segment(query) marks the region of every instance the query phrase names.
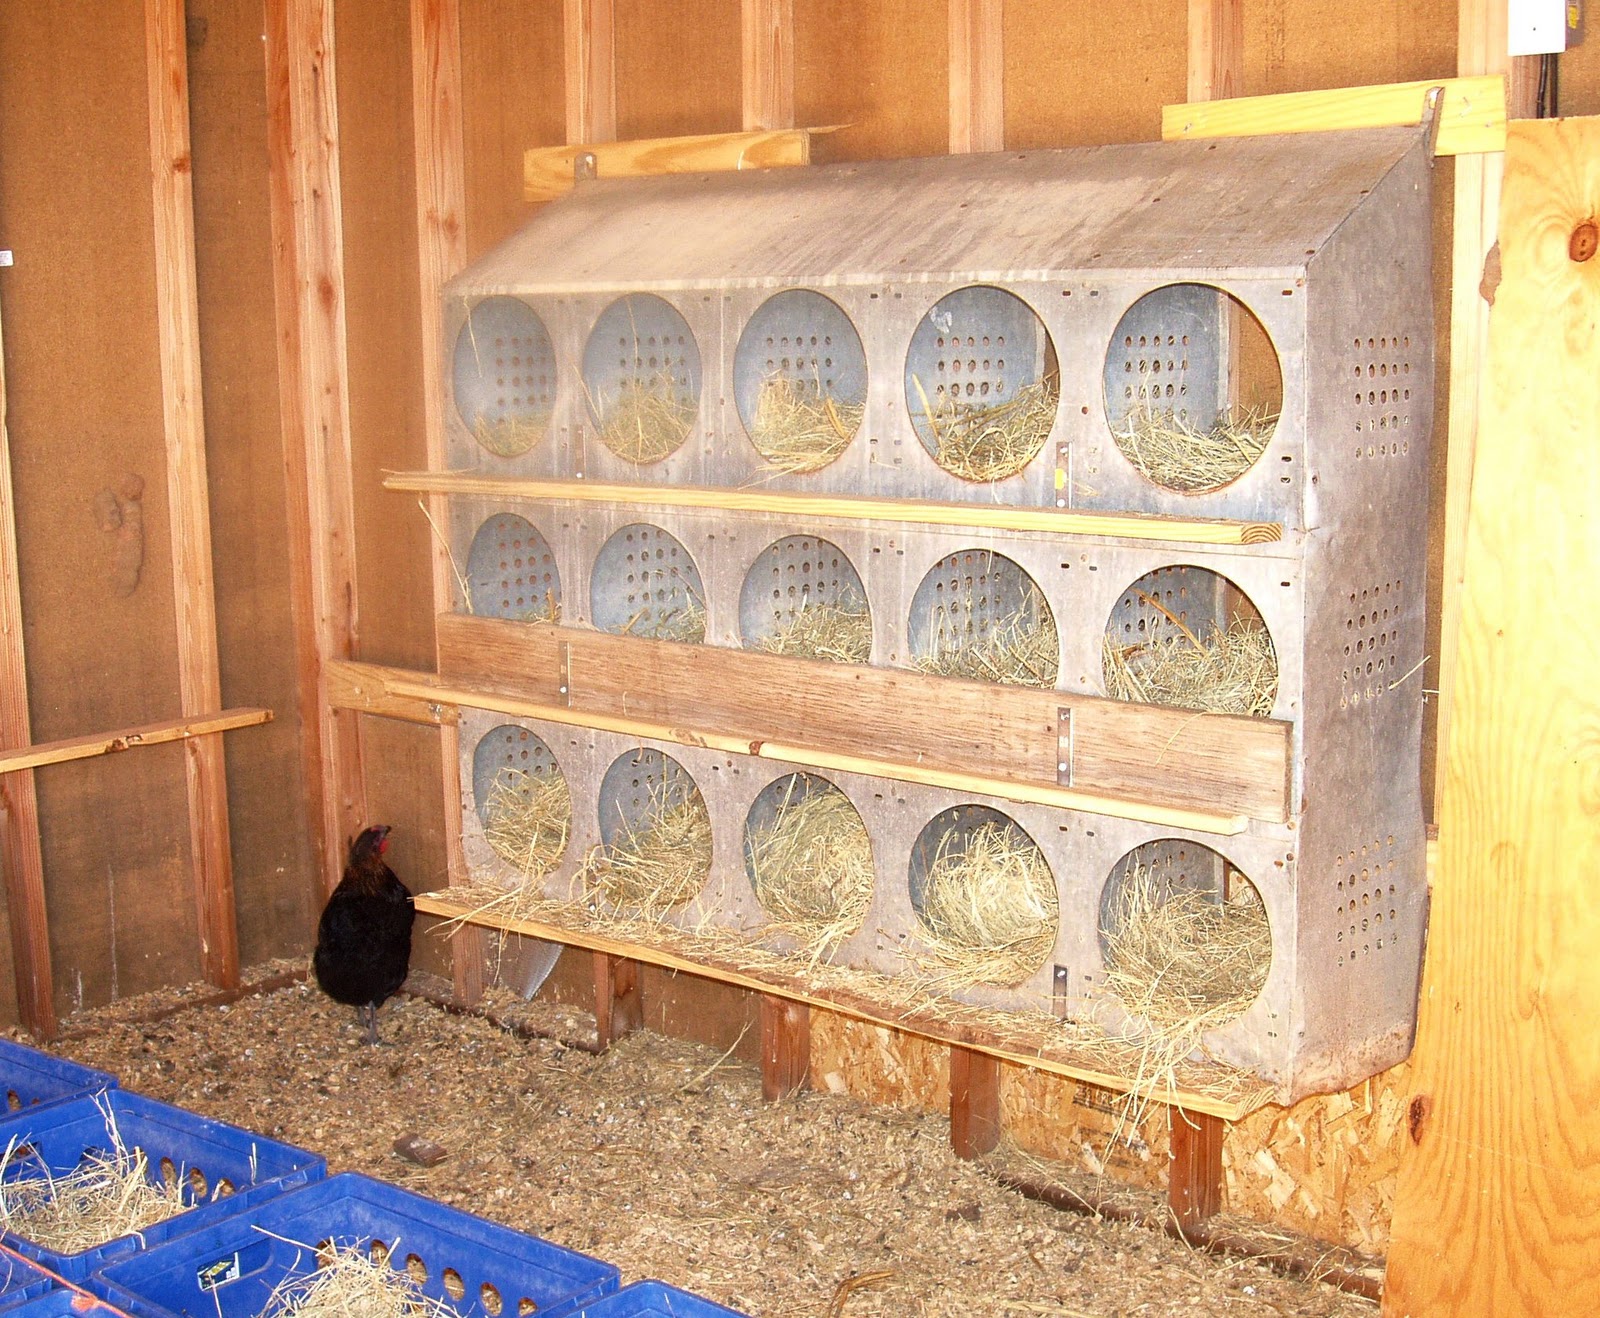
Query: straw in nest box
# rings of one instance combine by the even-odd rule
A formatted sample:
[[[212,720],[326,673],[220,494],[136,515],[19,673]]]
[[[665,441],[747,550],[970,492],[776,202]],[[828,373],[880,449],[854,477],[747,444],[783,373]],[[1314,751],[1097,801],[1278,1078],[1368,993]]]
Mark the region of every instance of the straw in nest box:
[[[779,471],[802,475],[822,469],[842,454],[858,430],[865,413],[864,404],[839,402],[819,386],[811,388],[780,375],[761,381],[750,436],[753,444],[770,466]]]
[[[768,653],[845,663],[866,663],[870,657],[872,641],[871,617],[865,599],[852,590],[842,590],[834,602],[818,602],[807,596],[801,607],[758,641],[758,648]]]
[[[570,793],[565,777],[560,772],[531,773],[507,767],[499,770],[491,784],[485,806],[485,837],[492,849],[526,879],[540,879],[559,863],[569,838],[572,815]]]
[[[829,783],[806,791],[799,778],[791,778],[771,820],[748,836],[746,852],[754,889],[772,929],[792,935],[817,959],[861,928],[873,895],[873,870],[870,838],[862,819],[843,792]]]
[[[966,632],[960,623],[953,629],[936,616],[932,652],[915,660],[918,670],[939,675],[1008,684],[1050,688],[1056,684],[1059,665],[1058,639],[1052,614],[1042,592],[1030,583],[1024,602],[1012,613],[991,623],[981,631]]]
[[[695,402],[671,375],[663,372],[650,379],[632,378],[622,381],[616,396],[604,410],[599,438],[613,453],[635,464],[645,465],[665,459],[680,447],[693,427],[698,410]]]
[[[1108,632],[1103,643],[1103,670],[1109,696],[1118,699],[1219,713],[1270,716],[1279,683],[1276,656],[1266,627],[1253,620],[1236,620],[1223,631],[1214,625],[1201,636],[1184,625],[1135,645],[1120,646]]]
[[[1174,412],[1136,409],[1112,433],[1122,454],[1150,480],[1167,488],[1192,493],[1215,490],[1238,478],[1254,464],[1269,443],[1278,418],[1261,407],[1234,413],[1225,410],[1210,428],[1202,430]]]
[[[495,456],[509,458],[518,456],[529,451],[543,439],[548,425],[548,415],[509,414],[494,418],[484,415],[478,415],[473,427],[473,436],[478,445]]]
[[[148,1158],[141,1148],[126,1149],[112,1124],[113,1148],[110,1152],[90,1151],[70,1173],[53,1178],[34,1154],[21,1150],[13,1137],[0,1161],[0,1226],[45,1248],[62,1253],[77,1253],[153,1225],[187,1210],[179,1180],[152,1179]]]
[[[608,906],[658,915],[689,901],[703,888],[712,862],[712,832],[708,808],[697,788],[674,794],[659,789],[653,796],[644,818],[625,822],[620,836],[607,847],[597,849],[586,861],[581,875],[588,893]]]
[[[622,627],[622,634],[697,644],[704,642],[706,631],[706,616],[703,603],[694,593],[686,591],[682,604],[665,609],[653,605],[642,608],[635,612]]]
[[[287,1277],[275,1287],[261,1313],[261,1318],[374,1318],[456,1318],[458,1310],[423,1293],[419,1282],[406,1271],[390,1266],[387,1255],[399,1244],[397,1239],[375,1258],[357,1248],[341,1245],[331,1250],[317,1249],[318,1268],[311,1274]]]
[[[963,839],[954,830],[942,838],[923,884],[920,913],[935,960],[945,968],[939,978],[949,985],[1016,984],[1037,969],[1054,945],[1059,922],[1059,901],[1052,871],[1039,849],[1015,824],[992,820],[974,827]]]
[[[997,481],[1019,473],[1040,452],[1052,428],[1059,401],[1059,386],[1054,376],[1020,387],[1010,399],[959,400],[948,393],[931,403],[918,377],[912,376],[922,416],[933,439],[935,460],[947,471],[970,481]]]

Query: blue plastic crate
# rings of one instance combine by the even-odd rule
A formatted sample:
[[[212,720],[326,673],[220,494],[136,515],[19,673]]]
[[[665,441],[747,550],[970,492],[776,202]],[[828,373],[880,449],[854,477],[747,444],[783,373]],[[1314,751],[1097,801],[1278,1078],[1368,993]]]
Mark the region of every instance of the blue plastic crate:
[[[55,1277],[29,1260],[13,1252],[0,1249],[0,1313],[9,1314],[11,1310],[23,1302],[42,1294],[58,1285]]]
[[[302,1149],[118,1088],[101,1094],[14,1113],[0,1121],[0,1153],[10,1149],[4,1179],[7,1184],[23,1179],[59,1178],[75,1171],[90,1153],[108,1157],[120,1145],[145,1153],[152,1183],[168,1177],[181,1186],[187,1209],[167,1220],[75,1253],[61,1253],[26,1238],[22,1222],[13,1229],[0,1229],[0,1240],[71,1282],[80,1282],[102,1263],[205,1225],[237,1203],[251,1204],[326,1176],[325,1160]]]
[[[346,1173],[228,1216],[203,1230],[106,1266],[89,1281],[91,1289],[138,1318],[256,1318],[278,1284],[316,1271],[318,1249],[329,1244],[373,1253],[378,1241],[393,1267],[413,1272],[425,1293],[467,1318],[536,1311],[540,1318],[564,1318],[617,1289],[619,1272],[611,1265],[358,1174]]]
[[[640,1281],[578,1310],[571,1318],[748,1318],[748,1316],[704,1298],[657,1281]]]
[[[57,1287],[16,1307],[2,1310],[8,1318],[128,1318],[122,1311],[81,1291]]]
[[[114,1075],[56,1057],[24,1045],[0,1039],[0,1090],[10,1111],[47,1103],[54,1103],[99,1091],[118,1088],[118,1080]]]

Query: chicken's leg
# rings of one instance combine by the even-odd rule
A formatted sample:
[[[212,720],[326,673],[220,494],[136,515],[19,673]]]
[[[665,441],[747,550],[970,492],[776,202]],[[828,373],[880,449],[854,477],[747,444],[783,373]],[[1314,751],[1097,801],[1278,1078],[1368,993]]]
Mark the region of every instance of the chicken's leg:
[[[365,1042],[370,1046],[375,1046],[379,1043],[376,1021],[376,1005],[370,1003],[358,1008],[358,1013],[365,1025],[366,1033]]]

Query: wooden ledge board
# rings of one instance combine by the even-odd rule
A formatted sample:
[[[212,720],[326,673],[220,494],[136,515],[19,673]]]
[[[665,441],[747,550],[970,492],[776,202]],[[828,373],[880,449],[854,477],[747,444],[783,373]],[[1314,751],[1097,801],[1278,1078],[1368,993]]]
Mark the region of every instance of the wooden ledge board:
[[[239,708],[210,716],[150,724],[111,733],[92,734],[0,752],[0,774],[125,751],[137,747],[161,744],[266,723],[274,717],[272,710],[261,708]]]
[[[461,472],[398,472],[384,477],[387,490],[530,500],[587,502],[764,513],[814,520],[857,520],[1213,545],[1261,545],[1282,541],[1281,524],[1210,519],[1187,519],[1145,514],[1077,511],[1032,507],[802,494],[755,489],[630,485],[587,481],[489,477]]]
[[[807,768],[862,774],[950,790],[1224,836],[1241,835],[1249,825],[1246,816],[1166,805],[1151,801],[1111,797],[1062,788],[753,739],[746,736],[601,713],[588,709],[543,703],[515,693],[462,687],[430,673],[336,660],[328,665],[329,700],[335,707],[425,722],[438,722],[443,706],[478,709],[560,725],[606,731],[634,738],[700,747]]]
[[[1421,124],[1427,92],[1434,87],[1444,88],[1435,153],[1441,156],[1504,150],[1507,118],[1504,76],[1495,75],[1424,80],[1404,83],[1290,93],[1168,105],[1162,111],[1162,140],[1286,134]]]
[[[561,197],[574,186],[576,161],[582,153],[594,156],[596,177],[605,178],[798,166],[810,164],[812,134],[836,131],[836,126],[812,128],[758,130],[615,142],[572,144],[528,149],[523,156],[524,200],[543,203]]]
[[[1065,1076],[1122,1093],[1130,1087],[1129,1079],[1072,1059],[1069,1050],[1047,1051],[1020,1044],[1010,1044],[988,1032],[911,1009],[904,1012],[888,1004],[879,1004],[844,989],[804,985],[797,977],[753,971],[711,959],[693,959],[679,953],[531,920],[519,920],[486,913],[475,913],[438,892],[417,895],[415,901],[418,912],[471,925],[509,932],[634,960],[849,1015],[873,1024],[979,1052],[1031,1068]],[[1259,1101],[1231,1100],[1193,1091],[1161,1090],[1148,1095],[1154,1101],[1235,1122],[1271,1098],[1263,1084]]]

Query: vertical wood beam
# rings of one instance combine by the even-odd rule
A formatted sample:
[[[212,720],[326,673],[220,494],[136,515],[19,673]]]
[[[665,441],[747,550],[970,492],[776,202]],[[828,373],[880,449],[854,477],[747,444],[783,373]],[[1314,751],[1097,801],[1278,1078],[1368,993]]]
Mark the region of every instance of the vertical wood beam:
[[[17,1002],[21,1024],[40,1040],[54,1039],[56,1031],[50,944],[33,770],[24,770],[0,777],[0,856],[3,860]],[[0,749],[20,749],[32,743],[7,416],[3,336],[0,329]]]
[[[210,524],[201,375],[184,0],[146,0],[145,8],[158,318],[180,702],[184,718],[216,713],[222,708]],[[190,850],[203,974],[208,983],[229,990],[239,985],[239,960],[223,741],[218,733],[188,739],[184,745]]]
[[[447,467],[445,419],[446,398],[441,300],[444,283],[466,264],[466,201],[462,107],[462,57],[459,0],[410,0],[414,167],[419,253],[419,295],[426,466],[433,471]],[[447,873],[451,885],[467,882],[461,834],[462,808],[458,724],[446,719],[439,727]],[[462,925],[451,939],[455,998],[462,1005],[474,1005],[483,994],[487,941],[481,926]],[[431,541],[431,582],[435,616],[451,608],[455,589],[447,545],[436,536]],[[449,524],[447,498],[430,494],[427,507],[434,526],[442,532]]]
[[[325,665],[331,660],[356,658],[358,631],[337,108],[332,0],[265,0],[269,168],[280,386],[291,554],[291,603],[296,625],[302,731],[314,838],[322,869],[317,901],[338,882],[346,840],[364,827],[366,810],[359,723],[353,712],[333,710],[327,699]]]
[[[959,153],[1002,150],[1004,145],[1004,105],[1003,0],[948,0],[950,153]]]
[[[1243,65],[1243,41],[1242,0],[1189,0],[1187,27],[1187,100],[1193,102],[1230,98],[1240,94]]]
[[[1600,853],[1600,704],[1593,679],[1600,670],[1600,631],[1572,620],[1574,584],[1589,580],[1600,557],[1600,524],[1594,506],[1600,471],[1593,419],[1600,410],[1600,375],[1594,364],[1594,329],[1600,309],[1600,119],[1511,121],[1498,222],[1504,272],[1490,320],[1475,476],[1468,494],[1454,728],[1445,769],[1438,862],[1384,1297],[1385,1314],[1463,1318],[1520,1318],[1600,1312],[1600,1274],[1594,1266],[1600,1209],[1600,1147],[1594,1120],[1600,1105],[1600,1035],[1594,1028],[1594,1003],[1600,999],[1600,905],[1595,899],[1593,858]]]
[[[795,126],[794,62],[794,23],[793,0],[741,0],[742,61],[742,126],[746,131],[788,129]]]
[[[592,953],[594,970],[596,1027],[599,1047],[604,1050],[623,1037],[643,1027],[644,1015],[639,962],[597,951]]]
[[[1170,1106],[1169,1111],[1169,1171],[1168,1204],[1173,1218],[1181,1229],[1196,1226],[1220,1211],[1223,1186],[1222,1156],[1225,1128],[1221,1118]]]
[[[564,58],[566,89],[566,135],[569,143],[584,144],[615,141],[617,136],[617,121],[613,0],[564,0]]]
[[[975,1159],[993,1150],[998,1144],[1001,1126],[1000,1101],[1000,1060],[992,1055],[952,1045],[949,1055],[949,1095],[951,1143],[956,1156],[963,1159]]]
[[[790,1097],[805,1087],[809,1072],[810,1048],[810,1009],[808,1004],[779,998],[769,994],[761,994],[759,999],[760,1017],[762,1091],[765,1101],[774,1102]]]
[[[1502,153],[1460,155],[1455,158],[1448,406],[1441,620],[1433,819],[1441,818],[1459,643],[1460,607],[1468,505],[1472,489],[1490,306],[1480,293],[1487,257],[1496,240],[1503,165]],[[1537,94],[1538,58],[1507,56],[1507,7],[1504,0],[1460,0],[1458,18],[1458,75],[1507,74],[1507,113],[1512,118],[1532,116]]]

